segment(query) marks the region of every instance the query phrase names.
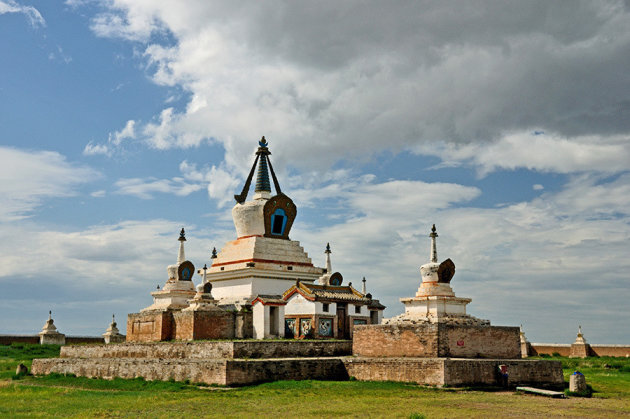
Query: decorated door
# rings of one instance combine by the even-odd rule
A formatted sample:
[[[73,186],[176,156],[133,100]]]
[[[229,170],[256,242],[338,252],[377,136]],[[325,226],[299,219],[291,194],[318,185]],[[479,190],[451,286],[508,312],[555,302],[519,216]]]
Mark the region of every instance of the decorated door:
[[[346,305],[337,303],[337,338],[341,339],[345,339],[349,337],[349,327],[346,314]]]

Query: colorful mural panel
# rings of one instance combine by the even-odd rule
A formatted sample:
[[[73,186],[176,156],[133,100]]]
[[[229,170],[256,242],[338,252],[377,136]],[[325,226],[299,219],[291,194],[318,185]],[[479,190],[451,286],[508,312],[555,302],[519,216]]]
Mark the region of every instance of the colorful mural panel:
[[[311,321],[311,319],[300,319],[300,335],[303,336],[309,336],[311,333],[312,326]]]
[[[295,319],[288,318],[286,319],[285,320],[285,338],[291,338],[295,337],[296,331],[295,329],[296,321]]]
[[[332,321],[332,319],[320,319],[319,322],[318,333],[320,336],[331,337],[333,336]]]

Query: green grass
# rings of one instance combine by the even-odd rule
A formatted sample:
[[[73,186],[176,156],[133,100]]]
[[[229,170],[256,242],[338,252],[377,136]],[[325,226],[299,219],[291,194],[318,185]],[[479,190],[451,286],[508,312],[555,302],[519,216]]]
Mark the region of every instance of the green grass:
[[[591,358],[580,360],[553,357],[562,361],[566,380],[575,369],[585,374],[587,382],[595,391],[592,398],[553,399],[505,391],[481,391],[477,389],[441,389],[410,384],[387,382],[281,381],[237,388],[210,387],[186,383],[115,379],[111,381],[78,377],[68,377],[56,374],[44,377],[26,376],[19,380],[11,380],[18,359],[23,361],[42,355],[37,349],[24,346],[21,350],[17,348],[0,353],[0,365],[11,359],[10,375],[0,380],[0,417],[199,417],[251,417],[256,415],[266,417],[394,417],[409,418],[510,416],[515,417],[611,417],[630,416],[630,360],[615,358]]]
[[[32,359],[39,358],[47,358],[59,356],[60,350],[60,345],[42,345],[19,343],[15,343],[10,345],[0,345],[0,380],[10,378],[14,375],[18,364],[23,363],[30,370]]]

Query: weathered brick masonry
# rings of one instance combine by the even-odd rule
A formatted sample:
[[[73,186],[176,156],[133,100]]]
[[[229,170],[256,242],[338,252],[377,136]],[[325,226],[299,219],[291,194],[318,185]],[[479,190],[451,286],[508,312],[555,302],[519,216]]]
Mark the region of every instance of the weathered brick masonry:
[[[577,347],[577,345],[567,344],[557,344],[531,343],[529,346],[529,355],[532,356],[546,354],[551,355],[558,354],[562,356],[572,356],[576,357],[585,356],[600,356],[623,357],[630,357],[630,345],[610,345],[586,344],[587,349]]]
[[[173,320],[174,330],[172,334],[175,340],[225,339],[229,339],[234,338],[235,322],[234,313],[222,310],[214,311],[179,311],[173,313]]]
[[[350,355],[352,350],[352,343],[348,341],[284,341],[278,342],[270,341],[218,341],[196,342],[142,343],[127,343],[111,345],[65,346],[61,348],[60,358],[147,358],[170,359],[200,359],[223,358],[278,358],[301,357],[329,357]]]
[[[403,358],[371,358],[360,357],[343,359],[349,376],[364,381],[386,381],[415,382],[433,385],[499,385],[498,366],[502,364],[508,367],[508,386],[527,384],[554,386],[562,386],[564,382],[560,361],[545,361],[489,359]]]
[[[375,357],[449,357],[517,359],[521,357],[519,332],[519,327],[479,326],[463,326],[443,324],[429,323],[425,324],[401,325],[356,325],[353,340],[353,353],[360,356]]]
[[[128,378],[143,377],[149,380],[174,380],[226,385],[241,385],[263,381],[317,379],[348,379],[341,356],[351,354],[351,341],[304,341],[284,342],[262,341],[227,341],[218,342],[127,343],[123,344],[88,346],[67,346],[62,348],[60,358],[34,360],[31,371],[35,374],[70,373],[79,376],[112,378],[117,377]]]
[[[149,380],[175,380],[227,385],[238,385],[285,379],[299,380],[306,379],[331,379],[342,380],[352,376],[361,380],[390,380],[440,385],[487,384],[496,384],[498,364],[508,364],[510,385],[515,384],[535,383],[554,386],[562,383],[562,371],[559,363],[554,361],[532,361],[489,359],[403,358],[380,358],[350,357],[352,343],[348,341],[210,341],[198,342],[125,343],[121,344],[84,346],[62,346],[60,358],[34,360],[32,366],[33,374],[66,373],[91,377],[119,377],[128,378],[143,377]]]
[[[37,344],[41,341],[39,335],[0,335],[0,345],[9,345],[13,343],[22,343]],[[102,336],[65,336],[66,344],[77,344],[88,343],[92,344],[99,343],[103,343],[104,341]]]

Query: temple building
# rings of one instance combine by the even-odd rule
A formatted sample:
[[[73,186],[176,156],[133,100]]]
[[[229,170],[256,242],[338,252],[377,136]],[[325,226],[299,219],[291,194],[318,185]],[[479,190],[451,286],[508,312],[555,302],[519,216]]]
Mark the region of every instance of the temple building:
[[[365,283],[361,293],[350,285],[343,286],[341,273],[332,273],[329,244],[326,251],[326,268],[315,266],[299,242],[290,239],[289,235],[297,213],[297,206],[281,189],[269,157],[270,153],[266,139],[262,137],[255,155],[255,159],[241,193],[235,196],[236,203],[232,210],[237,239],[226,243],[219,253],[214,248],[210,262],[195,272],[202,276],[200,284],[195,288],[192,280],[196,267],[184,255],[185,230],[181,230],[177,263],[167,267],[168,278],[163,288],[151,293],[154,303],[137,313],[128,314],[127,341],[148,341],[254,337],[260,339],[284,337],[308,338],[350,338],[355,324],[379,324],[385,307],[365,291]],[[254,174],[256,174],[255,190],[251,200],[247,200]],[[276,190],[272,196],[271,182]]]
[[[363,281],[363,293],[356,290],[350,282],[347,286],[342,286],[343,278],[339,272],[332,272],[330,253],[332,253],[328,243],[325,250],[326,258],[326,268],[324,274],[318,279],[317,283],[298,282],[283,294],[283,300],[287,303],[284,310],[285,320],[285,336],[303,338],[307,337],[320,338],[351,338],[354,325],[366,324],[379,324],[382,319],[382,314],[385,307],[377,300],[373,300],[371,294],[365,292],[365,277]]]

